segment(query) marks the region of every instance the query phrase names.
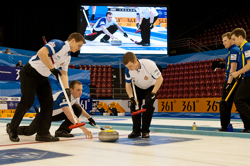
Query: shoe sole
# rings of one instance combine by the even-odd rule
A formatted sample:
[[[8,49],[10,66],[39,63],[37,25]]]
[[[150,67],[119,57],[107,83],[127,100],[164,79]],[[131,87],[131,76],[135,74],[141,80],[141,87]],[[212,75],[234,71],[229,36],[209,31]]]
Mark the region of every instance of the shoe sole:
[[[70,136],[65,136],[55,135],[55,137],[66,137],[64,138],[70,137],[74,137],[74,135]]]
[[[39,139],[35,139],[36,141],[45,142],[54,142],[59,141],[59,139],[57,140],[47,140]]]
[[[130,138],[137,138],[141,136],[136,136],[138,137],[127,137]]]

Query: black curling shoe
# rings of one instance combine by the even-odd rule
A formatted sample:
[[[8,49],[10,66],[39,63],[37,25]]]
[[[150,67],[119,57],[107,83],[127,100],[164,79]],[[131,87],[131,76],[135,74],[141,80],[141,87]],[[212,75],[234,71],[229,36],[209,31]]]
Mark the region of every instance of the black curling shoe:
[[[128,137],[129,138],[136,138],[142,135],[140,134],[142,133],[137,133],[133,132],[129,134]]]
[[[6,128],[6,132],[8,133],[9,137],[9,139],[13,142],[19,142],[20,140],[17,134],[18,133],[13,133],[10,128],[10,123],[7,123]]]
[[[35,140],[38,141],[50,142],[59,141],[59,138],[55,137],[54,137],[50,134],[46,134],[48,135],[36,135],[36,136]]]
[[[150,137],[149,133],[142,133],[142,138],[149,138]]]
[[[55,133],[55,137],[74,137],[74,135],[69,133],[66,131],[56,131]]]

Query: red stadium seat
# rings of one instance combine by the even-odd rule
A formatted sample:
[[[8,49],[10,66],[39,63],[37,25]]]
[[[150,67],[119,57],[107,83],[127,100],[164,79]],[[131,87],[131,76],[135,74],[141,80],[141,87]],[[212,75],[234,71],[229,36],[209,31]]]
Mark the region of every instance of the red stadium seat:
[[[189,92],[194,92],[194,86],[192,85],[187,88],[189,88]]]
[[[106,96],[110,98],[112,97],[112,89],[110,87],[109,89],[107,89],[106,93],[108,94]]]
[[[179,81],[178,86],[180,87],[184,86],[184,82],[183,81]]]
[[[173,98],[173,97],[172,93],[167,93],[169,94],[162,94],[162,98],[164,98],[164,99],[166,98],[170,99],[168,98]],[[165,96],[166,96],[167,97],[165,97]]]
[[[96,84],[96,88],[101,88],[101,82],[97,82]]]
[[[104,83],[108,82],[107,81],[107,78],[104,77],[100,80]]]
[[[195,97],[194,93],[189,93],[188,96],[190,98],[195,98]],[[196,91],[195,93],[197,93]]]
[[[97,80],[95,81],[100,82],[102,81],[102,78],[100,76],[99,78],[97,74]]]
[[[194,86],[194,81],[193,80],[189,80],[188,85],[190,86],[188,87],[193,86]]]
[[[178,98],[178,94],[177,93],[173,93],[173,98]]]
[[[207,91],[207,97],[211,98],[212,96],[213,98],[213,93],[211,91]]]
[[[107,86],[106,87],[106,82],[102,82],[101,86],[102,88],[106,88]]]
[[[189,91],[189,87],[187,86],[183,86],[183,90],[184,92],[188,92]]]
[[[177,93],[178,91],[178,87],[174,87],[173,89],[173,93]]]
[[[173,91],[173,89],[171,88],[167,89],[163,89],[163,93],[172,93]]]
[[[91,82],[90,86],[96,86],[96,78],[94,76],[91,80]]]
[[[189,98],[189,93],[188,92],[184,92],[183,94],[183,98]]]
[[[101,95],[99,96],[104,97],[106,97],[106,93],[107,93],[106,89],[101,89]]]
[[[101,89],[96,89],[96,97],[101,97]]]
[[[189,76],[187,75],[186,74],[183,78],[184,80],[182,81],[186,81],[189,80]]]
[[[174,84],[173,82],[169,82],[168,86],[169,84],[169,88],[171,88],[175,85]]]
[[[200,92],[195,92],[194,94],[195,98],[200,98],[201,97]]]
[[[162,98],[162,94],[160,93],[157,94],[157,99],[161,99]]]
[[[107,83],[108,82],[112,83],[112,78],[108,77],[107,79]]]
[[[184,88],[182,87],[178,87],[178,93],[183,93],[184,92]]]
[[[106,88],[107,87],[108,88],[112,88],[112,83],[111,82],[107,82]]]
[[[112,76],[113,78],[112,73],[108,72],[107,74],[107,78],[108,77],[112,78]]]
[[[202,91],[201,93],[201,97],[204,98],[208,97],[207,96],[207,95],[206,91]]]
[[[211,91],[212,89],[211,85],[207,84],[205,87],[206,91]]]
[[[167,94],[161,94],[161,99],[167,99]]]
[[[200,87],[199,86],[195,86],[194,89],[195,92],[200,92]]]
[[[183,94],[182,93],[178,93],[177,97],[179,98],[183,98]]]
[[[194,69],[194,74],[199,74],[199,70],[198,69]]]

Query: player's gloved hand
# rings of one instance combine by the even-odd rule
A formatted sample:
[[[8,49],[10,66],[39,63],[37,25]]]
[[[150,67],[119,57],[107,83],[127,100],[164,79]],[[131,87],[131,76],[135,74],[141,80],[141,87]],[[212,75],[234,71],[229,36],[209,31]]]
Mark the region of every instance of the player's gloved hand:
[[[66,88],[65,90],[67,94],[69,101],[71,101],[71,93],[69,88]],[[64,96],[63,94],[62,99],[66,99],[65,94]]]
[[[154,27],[153,23],[150,23],[150,29],[154,28]]]
[[[71,93],[69,88],[66,88],[65,90],[67,94],[69,101],[71,101]]]
[[[95,126],[96,124],[92,117],[89,117],[88,119],[89,123],[91,126]]]
[[[151,92],[150,96],[151,97],[147,98],[146,104],[153,105],[154,102],[156,98],[156,93]]]
[[[226,92],[229,93],[232,87],[231,83],[227,83],[226,87],[225,88]]]
[[[136,102],[134,97],[131,97],[130,99],[131,103],[131,107],[132,105],[135,106],[136,104]]]
[[[58,69],[54,68],[49,70],[51,71],[51,73],[55,76],[59,83],[59,74],[61,76],[62,75],[60,71]]]
[[[92,14],[91,19],[92,20],[96,19],[95,18],[95,14]]]
[[[136,23],[136,27],[139,29],[140,26],[139,23]]]
[[[125,31],[123,35],[125,36],[123,37],[128,37],[128,35],[126,33]]]

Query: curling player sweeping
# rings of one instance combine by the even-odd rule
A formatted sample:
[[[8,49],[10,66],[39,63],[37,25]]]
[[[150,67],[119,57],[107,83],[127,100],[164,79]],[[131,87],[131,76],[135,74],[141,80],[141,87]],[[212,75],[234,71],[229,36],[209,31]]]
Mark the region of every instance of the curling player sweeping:
[[[141,119],[141,115],[140,113],[136,115],[132,116],[133,128],[132,133],[128,135],[128,138],[135,138],[141,136],[142,132],[142,138],[150,138],[149,134],[150,130],[149,129],[151,122],[154,110],[155,109],[153,105],[157,95],[156,95],[163,81],[163,78],[160,71],[154,62],[148,59],[137,59],[135,54],[131,52],[126,52],[123,57],[123,64],[126,66],[125,71],[125,77],[126,83],[125,88],[131,102],[130,108],[132,113],[136,111],[135,108],[137,100],[135,100],[131,84],[132,80],[135,85],[135,91],[137,95],[139,110],[142,106],[142,100],[145,99],[145,103],[144,107],[146,110],[142,115],[142,122]],[[142,124],[142,129],[141,127]]]
[[[74,135],[69,133],[72,131],[69,127],[73,124],[74,124],[74,119],[71,113],[70,108],[67,103],[63,92],[61,91],[59,92],[58,92],[53,95],[54,103],[52,118],[52,121],[60,121],[64,120],[64,121],[56,131],[55,134],[56,137],[74,137]],[[76,80],[72,80],[74,81],[71,81],[69,87],[70,87],[71,97],[71,103],[74,112],[74,116],[78,117],[77,120],[79,123],[79,116],[81,115],[87,118],[89,122],[90,125],[95,126],[96,124],[92,117],[80,106],[80,97],[82,94],[82,83]],[[39,123],[41,119],[39,111],[37,109],[37,114],[35,118],[29,126],[20,126],[17,131],[19,136],[20,135],[25,135],[27,136],[35,134],[40,126],[40,123]],[[92,139],[93,137],[91,132],[84,126],[80,126],[79,128],[84,132],[86,138]]]
[[[21,100],[17,107],[14,115],[11,121],[11,123],[6,125],[6,130],[9,136],[9,139],[13,142],[19,142],[20,140],[17,133],[17,129],[23,118],[26,112],[30,109],[34,101],[36,95],[38,99],[40,104],[41,109],[40,114],[41,118],[40,123],[35,140],[38,141],[59,141],[59,138],[51,136],[49,131],[51,124],[52,115],[53,107],[53,101],[51,85],[48,77],[52,74],[56,77],[59,82],[59,77],[63,83],[65,88],[68,89],[68,76],[67,72],[71,57],[69,52],[75,52],[79,51],[81,47],[85,44],[85,40],[83,36],[79,33],[76,32],[69,35],[67,41],[63,41],[56,39],[51,40],[48,44],[44,45],[37,53],[36,55],[32,56],[28,63],[24,66],[20,72],[20,77],[21,91],[22,95]],[[53,60],[54,58],[54,64],[50,59],[50,54]]]

